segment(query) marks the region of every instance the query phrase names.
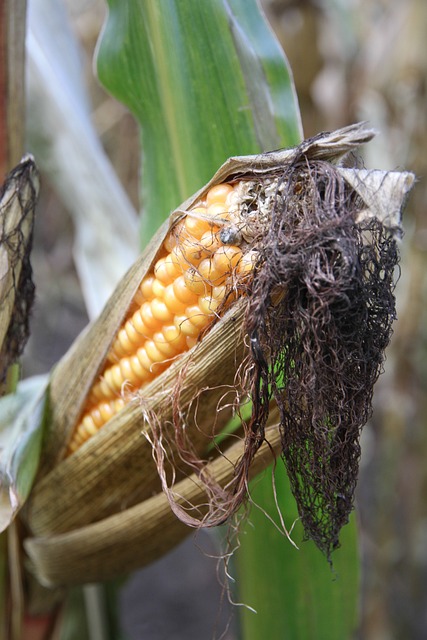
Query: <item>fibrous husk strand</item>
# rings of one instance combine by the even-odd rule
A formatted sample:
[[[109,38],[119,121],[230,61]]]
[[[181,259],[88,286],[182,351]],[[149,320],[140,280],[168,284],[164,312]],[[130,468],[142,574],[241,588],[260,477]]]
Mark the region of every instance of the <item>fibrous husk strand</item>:
[[[288,167],[279,182],[270,224],[255,272],[246,319],[252,357],[255,365],[253,381],[253,413],[247,437],[246,466],[263,439],[263,430],[272,397],[278,403],[281,419],[283,456],[306,535],[328,556],[338,544],[338,534],[352,510],[360,456],[359,435],[370,415],[373,386],[381,371],[384,350],[390,339],[392,322],[395,317],[394,278],[398,255],[393,232],[373,217],[355,221],[363,203],[331,164],[319,161],[309,162],[301,156]]]

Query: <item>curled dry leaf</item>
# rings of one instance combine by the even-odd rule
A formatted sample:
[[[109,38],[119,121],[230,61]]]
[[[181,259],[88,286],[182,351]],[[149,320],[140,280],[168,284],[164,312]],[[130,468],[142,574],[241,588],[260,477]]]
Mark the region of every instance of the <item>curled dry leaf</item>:
[[[103,578],[120,570],[109,556],[126,534],[126,515],[142,514],[147,501],[157,492],[182,522],[193,527],[218,525],[231,516],[247,497],[247,483],[258,450],[263,446],[272,408],[279,413],[280,445],[306,534],[328,555],[337,546],[339,531],[351,512],[358,469],[360,431],[370,414],[373,385],[380,372],[395,313],[393,292],[401,209],[414,178],[408,173],[370,172],[338,166],[343,157],[375,134],[362,123],[308,140],[294,149],[228,160],[206,186],[176,210],[118,288],[98,321],[85,332],[53,372],[50,390],[50,433],[40,477],[25,512],[33,536],[25,543],[41,579],[50,584],[85,581],[83,537],[95,527],[101,534],[95,562]],[[231,261],[226,271],[217,273],[223,292],[220,303],[213,308],[198,307],[197,318],[204,314],[201,330],[189,342],[183,324],[193,317],[187,309],[172,312],[164,290],[175,285],[161,278],[167,267],[193,286],[198,276],[213,301],[216,282],[209,279],[225,253]],[[164,371],[154,378],[140,369],[148,353],[156,353],[158,326],[144,311],[144,306],[182,331],[186,338],[182,354],[166,359],[152,357],[146,370],[152,375],[156,365]],[[235,434],[212,446],[213,440],[250,399],[253,411]],[[47,550],[64,543],[71,564],[54,573]],[[209,225],[210,246],[198,236],[182,237],[181,232],[192,227],[195,218]],[[124,551],[130,562],[147,563],[156,552],[136,552],[137,540]],[[232,192],[221,210],[209,209],[213,192]],[[113,541],[108,532],[116,513],[121,515],[123,531]],[[177,488],[190,479],[196,492],[177,499]],[[232,457],[229,443],[234,436],[241,439],[239,455]],[[136,332],[139,312],[152,333]],[[136,361],[131,352],[133,338],[141,341]],[[103,414],[113,416],[96,433]],[[152,295],[153,287],[161,296],[162,307]],[[239,259],[230,259],[230,245]],[[96,578],[96,566],[89,575]]]
[[[18,359],[22,352],[29,334],[29,317],[34,297],[34,289],[30,259],[34,219],[34,211],[39,189],[39,179],[36,167],[31,157],[26,157],[7,176],[0,193],[0,385],[4,380],[8,367]]]
[[[57,535],[28,538],[25,547],[39,581],[49,587],[64,584],[89,583],[109,579],[113,576],[121,575],[160,557],[187,536],[191,530],[178,518],[170,507],[170,501],[164,493],[158,493],[122,512],[118,512],[100,521]],[[173,498],[176,504],[184,507],[196,503],[199,515],[206,513],[208,506],[208,497],[203,483],[194,472],[188,477],[181,480],[173,487]],[[219,458],[207,464],[207,472],[225,486],[232,476],[235,465],[243,454],[244,444],[240,440],[227,449],[227,460]],[[255,456],[250,472],[251,479],[271,463],[273,454],[278,455],[280,451],[280,434],[277,424],[266,429],[266,441]],[[271,424],[277,417],[277,412],[272,415]]]

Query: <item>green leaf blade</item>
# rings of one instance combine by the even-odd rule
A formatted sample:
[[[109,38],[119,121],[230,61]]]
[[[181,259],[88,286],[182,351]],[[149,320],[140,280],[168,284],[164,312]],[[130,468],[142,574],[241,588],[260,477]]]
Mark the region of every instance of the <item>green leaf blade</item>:
[[[291,537],[298,549],[269,521],[261,509],[265,509],[280,529],[280,524],[275,506],[271,469],[252,483],[251,498],[262,508],[253,507],[249,519],[250,525],[246,525],[241,536],[241,546],[237,554],[238,582],[240,601],[256,610],[257,614],[245,609],[242,615],[243,637],[247,640],[254,640],[262,637],[279,638],[283,640],[349,640],[357,625],[358,614],[359,572],[359,557],[357,543],[357,533],[354,517],[341,533],[341,547],[332,554],[332,568],[324,556],[311,541],[303,541],[303,531],[283,465],[278,461],[274,479],[278,502],[288,530],[292,529]]]
[[[293,85],[283,54],[276,42],[275,51],[263,44],[269,59],[262,63],[258,54],[263,53],[260,43],[267,35],[272,38],[255,2],[251,0],[244,5],[230,2],[162,2],[126,3],[110,0],[109,16],[98,53],[98,72],[101,80],[110,92],[127,105],[135,115],[141,127],[143,185],[141,191],[145,217],[144,230],[148,237],[176,206],[208,181],[219,166],[231,155],[244,155],[295,144],[300,138],[300,123]],[[270,94],[268,78],[263,66],[270,70],[275,67],[286,80],[286,93],[292,97],[292,103],[286,118],[287,127],[276,124],[285,122],[281,114],[283,93]],[[244,21],[249,14],[265,26],[256,43],[245,35]]]
[[[16,392],[0,399],[0,531],[6,529],[28,497],[36,474],[41,453],[43,429],[42,415],[44,410],[45,394],[48,383],[48,376],[38,376],[26,380],[20,383]]]

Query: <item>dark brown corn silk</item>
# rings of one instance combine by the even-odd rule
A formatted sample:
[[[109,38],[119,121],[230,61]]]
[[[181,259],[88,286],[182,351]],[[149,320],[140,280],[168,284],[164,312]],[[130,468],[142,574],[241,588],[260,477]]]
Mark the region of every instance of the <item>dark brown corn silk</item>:
[[[309,161],[301,154],[285,171],[277,183],[269,228],[259,249],[259,256],[249,298],[246,325],[254,367],[252,392],[253,412],[247,436],[247,448],[241,468],[246,467],[262,440],[272,398],[279,408],[284,460],[305,532],[328,557],[337,546],[340,528],[347,522],[352,509],[360,456],[359,438],[361,429],[370,416],[373,386],[381,371],[385,349],[390,339],[392,322],[395,317],[394,282],[398,257],[394,232],[374,218],[363,215],[364,204],[342,177],[335,166],[323,161]]]

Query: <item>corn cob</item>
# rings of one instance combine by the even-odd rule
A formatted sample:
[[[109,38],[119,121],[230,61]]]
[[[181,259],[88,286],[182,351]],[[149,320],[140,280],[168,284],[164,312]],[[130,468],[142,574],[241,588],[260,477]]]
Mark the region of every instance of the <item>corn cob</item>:
[[[256,252],[251,249],[241,223],[240,208],[247,188],[244,182],[231,184],[221,183],[211,188],[204,199],[198,203],[172,227],[165,239],[152,269],[143,280],[133,300],[126,318],[113,343],[101,373],[89,393],[84,410],[68,446],[68,456],[93,435],[146,385],[168,367],[176,357],[193,347],[209,325],[236,296],[239,280],[243,282],[251,271],[256,257]]]

